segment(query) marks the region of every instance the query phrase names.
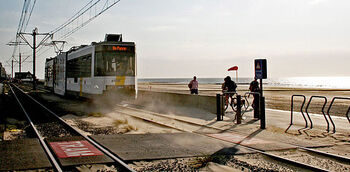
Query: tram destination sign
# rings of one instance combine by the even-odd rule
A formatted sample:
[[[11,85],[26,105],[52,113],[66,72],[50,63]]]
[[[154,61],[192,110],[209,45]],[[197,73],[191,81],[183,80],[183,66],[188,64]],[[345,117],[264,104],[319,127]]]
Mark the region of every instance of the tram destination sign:
[[[123,45],[97,45],[95,49],[95,50],[99,52],[101,51],[106,52],[104,51],[111,52],[111,51],[118,52],[128,52],[133,53],[135,50],[135,46],[132,44],[128,45],[130,44],[127,44]]]
[[[266,59],[255,59],[254,63],[255,69],[255,77],[258,79],[267,79],[267,63]]]

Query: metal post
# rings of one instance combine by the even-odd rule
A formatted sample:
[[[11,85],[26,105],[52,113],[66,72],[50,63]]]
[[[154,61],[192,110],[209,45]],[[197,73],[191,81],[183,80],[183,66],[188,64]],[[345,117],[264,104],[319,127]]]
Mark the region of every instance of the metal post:
[[[266,129],[265,113],[265,97],[261,97],[260,108],[260,129]]]
[[[253,94],[254,100],[254,118],[260,119],[258,118],[260,118],[260,111],[259,113],[260,107],[260,94]]]
[[[237,107],[236,115],[237,119],[237,124],[241,124],[241,118],[242,120],[241,111],[241,103],[242,105],[241,100],[241,95],[238,95],[236,96],[237,100],[237,105],[236,103]]]
[[[222,111],[221,113],[222,110],[221,95],[219,94],[216,95],[217,109],[217,121],[221,121],[222,117],[221,119]]]
[[[260,97],[263,97],[263,83],[261,78],[260,81]]]
[[[11,78],[13,81],[13,58],[12,60],[12,64],[11,67],[12,65],[11,70]]]
[[[265,115],[265,97],[263,97],[263,81],[264,80],[260,79],[260,104],[259,102],[260,108],[260,121],[261,125],[260,127],[261,129],[265,129],[266,128]]]
[[[21,73],[21,53],[19,53],[19,73]]]
[[[36,80],[35,69],[36,53],[36,27],[33,31],[33,78],[32,76],[33,82],[33,90],[36,90]]]

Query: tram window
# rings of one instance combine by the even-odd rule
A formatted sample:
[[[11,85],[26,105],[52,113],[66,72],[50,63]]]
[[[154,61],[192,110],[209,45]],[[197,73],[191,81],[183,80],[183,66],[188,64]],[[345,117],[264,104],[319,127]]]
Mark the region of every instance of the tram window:
[[[116,54],[115,52],[96,52],[95,57],[95,67],[94,72],[95,70],[95,76],[134,76],[135,74],[135,58],[133,54],[131,53],[120,53]]]
[[[131,56],[123,56],[119,58],[118,57],[117,70],[117,76],[132,76],[136,73],[133,72],[135,71],[134,68],[134,58]]]
[[[68,78],[83,77],[91,77],[91,55],[92,54],[76,58],[68,61],[67,64],[67,76]]]

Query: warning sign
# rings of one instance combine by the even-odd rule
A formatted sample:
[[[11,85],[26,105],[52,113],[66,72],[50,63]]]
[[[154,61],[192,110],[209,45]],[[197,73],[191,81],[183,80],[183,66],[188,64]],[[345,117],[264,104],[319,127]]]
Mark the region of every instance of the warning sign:
[[[257,61],[256,66],[255,70],[256,69],[257,70],[261,70],[261,66],[259,61]]]
[[[258,79],[266,79],[267,77],[267,70],[266,59],[255,59],[254,63],[255,69],[255,77]]]
[[[50,145],[55,152],[58,157],[61,158],[77,157],[86,156],[94,156],[103,155],[103,153],[101,152],[87,141],[83,140],[82,141],[78,141],[58,142],[50,142]]]

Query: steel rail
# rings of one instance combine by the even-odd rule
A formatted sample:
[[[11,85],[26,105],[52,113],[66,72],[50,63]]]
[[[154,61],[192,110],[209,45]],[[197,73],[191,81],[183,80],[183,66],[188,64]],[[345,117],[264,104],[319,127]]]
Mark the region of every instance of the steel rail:
[[[250,146],[243,145],[235,143],[232,144],[234,144],[239,145],[249,150],[262,154],[271,158],[291,164],[295,165],[296,166],[301,166],[301,167],[315,171],[324,171],[326,172],[327,170],[310,165],[298,162],[299,161],[296,161],[281,157],[282,156],[275,155],[268,153],[263,150],[254,148]],[[189,132],[196,134],[202,135],[204,136],[211,137],[200,132],[192,131],[184,130],[186,129],[177,128],[173,126],[170,127],[173,128],[180,130],[180,131]],[[153,120],[144,119],[144,118],[137,116],[135,117],[137,118],[143,119],[149,122],[156,123],[156,124],[169,127],[169,125],[157,122]],[[131,115],[123,112],[118,112],[120,113],[128,115],[134,117],[136,116],[135,115]],[[213,128],[204,125],[196,124],[204,127]],[[170,118],[176,120],[178,120],[175,118]],[[224,141],[228,142],[229,141],[223,140]],[[217,139],[216,137],[215,139]],[[233,142],[229,142],[231,143]]]
[[[350,162],[350,158],[348,157],[343,156],[334,154],[321,151],[312,149],[311,148],[301,147],[299,146],[298,148],[312,152],[317,154],[321,154],[321,155],[336,159],[347,162],[348,163]]]
[[[17,101],[25,115],[31,126],[35,132],[40,142],[40,143],[43,147],[50,161],[54,167],[58,172],[63,172],[63,171],[56,159],[54,157],[44,140],[44,138],[42,137],[37,129],[33,123],[31,119],[21,103],[12,87],[10,83],[9,85],[10,89]]]
[[[39,102],[27,94],[24,93],[21,89],[16,86],[14,87],[16,87],[27,96],[36,103],[55,117],[61,122],[68,127],[79,134],[85,139],[89,141],[89,142],[95,146],[115,161],[119,163],[124,169],[125,170],[132,172],[134,172],[136,171],[131,168],[118,157],[113,153],[105,148],[105,147],[101,145],[91,138],[82,134],[82,133],[71,126],[67,123],[61,118],[49,109],[47,108]]]
[[[171,117],[157,113],[143,110],[138,109],[129,107],[125,107],[118,105],[117,105],[118,107],[126,109],[130,109],[136,111],[147,113],[161,117],[167,118],[169,119],[178,121],[193,125],[199,125],[199,126],[208,128],[222,131],[223,130],[215,127],[211,127],[201,124],[200,124],[193,122]],[[129,115],[130,116],[134,116],[136,115],[131,115],[124,112],[118,111],[118,112]],[[152,120],[144,119],[141,117],[135,116],[138,118],[142,118],[144,120],[152,122]],[[164,126],[169,126],[166,124],[164,124]],[[180,131],[184,131],[186,130],[182,130]],[[171,125],[170,127],[172,127]],[[175,129],[177,129],[176,127]]]
[[[183,129],[177,128],[173,126],[159,122],[153,120],[147,119],[146,118],[135,115],[133,115],[123,112],[119,111],[115,111],[121,114],[130,116],[134,118],[140,119],[148,122],[154,123],[158,125],[163,126],[174,129],[180,131],[188,132],[193,133],[193,131]]]
[[[268,153],[263,150],[254,148],[250,146],[248,146],[240,145],[244,147],[265,155],[275,159],[289,163],[303,166],[305,168],[310,169],[316,171],[329,171],[327,170],[310,165],[305,164],[279,156],[271,154]],[[218,130],[222,131],[226,131],[226,130],[215,127],[205,125],[179,119],[170,117],[168,116],[157,113],[144,110],[136,109],[137,108],[126,107],[118,105],[118,107],[129,109],[141,112],[150,113],[150,114],[159,116],[191,124],[198,125],[202,127],[204,127]],[[300,146],[287,143],[288,144],[295,146],[300,149],[301,149],[314,153],[328,157],[340,160],[347,162],[350,162],[350,158],[343,156],[333,154],[320,151]],[[127,113],[118,111],[118,112],[134,117],[150,122],[155,123],[162,126],[174,128],[181,131],[188,132],[190,132],[186,130],[158,122],[153,120],[145,119],[141,117],[135,115],[131,115]],[[195,131],[190,131],[192,133],[199,134],[203,135],[203,133]],[[240,133],[242,132],[238,132],[236,133]]]

